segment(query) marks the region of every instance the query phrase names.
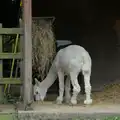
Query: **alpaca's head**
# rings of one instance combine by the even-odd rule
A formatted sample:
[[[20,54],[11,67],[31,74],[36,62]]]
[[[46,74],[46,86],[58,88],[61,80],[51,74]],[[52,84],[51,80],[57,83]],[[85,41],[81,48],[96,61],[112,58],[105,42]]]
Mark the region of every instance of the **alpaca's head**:
[[[34,94],[35,101],[36,100],[42,100],[43,101],[46,96],[47,90],[44,86],[43,87],[40,81],[38,81],[35,77],[35,84],[33,88]]]

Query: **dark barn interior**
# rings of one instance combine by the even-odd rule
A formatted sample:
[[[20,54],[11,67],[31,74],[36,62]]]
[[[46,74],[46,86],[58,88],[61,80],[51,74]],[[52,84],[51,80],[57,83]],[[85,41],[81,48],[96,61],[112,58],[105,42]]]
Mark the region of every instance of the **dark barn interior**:
[[[51,0],[53,1],[45,0],[40,2],[36,0],[37,1],[33,1],[33,15],[34,17],[47,16],[55,16],[56,18],[54,25],[55,25],[55,31],[56,39],[63,40],[71,40],[74,44],[78,44],[84,47],[90,54],[92,58],[93,62],[91,81],[92,82],[93,90],[100,90],[100,89],[103,85],[108,83],[117,79],[119,79],[120,75],[119,73],[120,69],[120,52],[119,47],[120,35],[120,21],[119,23],[120,16],[120,12],[119,1],[115,0],[116,1],[90,0],[77,0],[73,1],[63,0],[59,1]]]
[[[120,12],[119,1],[115,0],[114,1],[92,0],[79,0],[73,1],[63,0],[59,1],[53,0],[33,0],[32,6],[33,12],[33,17],[53,16],[57,17],[54,23],[54,27],[56,39],[63,40],[70,40],[75,44],[77,44],[83,46],[90,54],[92,58],[93,63],[91,80],[93,88],[93,90],[100,90],[100,89],[103,85],[120,78],[120,72],[119,74],[120,68],[120,16]],[[1,15],[0,20],[3,24],[4,27],[13,27],[17,26],[18,22],[19,5],[20,1],[18,0],[4,0],[2,6],[4,3],[4,8],[1,8]]]

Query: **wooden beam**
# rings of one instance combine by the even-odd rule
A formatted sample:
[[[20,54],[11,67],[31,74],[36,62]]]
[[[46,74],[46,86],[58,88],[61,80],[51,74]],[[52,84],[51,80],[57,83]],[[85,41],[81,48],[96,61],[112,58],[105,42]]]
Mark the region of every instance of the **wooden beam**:
[[[0,78],[0,85],[11,84],[22,84],[22,80],[21,82],[20,78]]]
[[[0,53],[0,59],[22,59],[21,53]]]
[[[24,80],[24,109],[26,110],[28,106],[28,104],[30,104],[32,100],[31,96],[32,92],[32,12],[31,8],[32,8],[31,4],[31,0],[23,0],[23,7],[24,7],[23,11],[24,27],[24,47],[23,51],[24,49],[23,54],[24,52],[23,59],[24,75],[23,74]]]
[[[0,34],[23,34],[23,28],[0,28]]]

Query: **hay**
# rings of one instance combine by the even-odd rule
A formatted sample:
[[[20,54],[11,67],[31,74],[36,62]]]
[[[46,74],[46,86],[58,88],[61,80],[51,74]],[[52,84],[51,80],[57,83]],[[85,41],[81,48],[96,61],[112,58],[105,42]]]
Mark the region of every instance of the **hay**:
[[[49,21],[38,19],[33,19],[32,28],[32,37],[33,47],[32,51],[33,51],[32,57],[33,57],[32,61],[33,65],[33,70],[38,72],[39,74],[38,78],[39,77],[42,81],[43,80],[48,72],[50,65],[53,60],[55,53],[56,49],[55,51],[55,39],[52,29],[52,23]]]
[[[104,88],[102,92],[97,92],[93,94],[93,98],[96,103],[114,103],[112,104],[116,103],[120,103],[120,82],[115,82],[108,85],[105,85]]]

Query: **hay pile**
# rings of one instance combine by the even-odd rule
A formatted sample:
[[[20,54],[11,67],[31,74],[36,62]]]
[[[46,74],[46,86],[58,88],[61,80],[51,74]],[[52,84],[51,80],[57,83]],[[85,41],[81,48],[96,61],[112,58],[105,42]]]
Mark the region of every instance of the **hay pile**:
[[[114,83],[107,85],[105,85],[103,91],[101,92],[97,92],[93,94],[93,98],[96,103],[120,103],[120,82],[114,82]]]
[[[51,21],[47,21],[43,19],[37,18],[38,19],[33,18],[32,29],[32,39],[33,47],[32,52],[33,50],[32,54],[33,52],[32,56],[33,54],[32,58],[33,57],[32,61],[33,65],[33,72],[37,71],[39,76],[38,77],[42,80],[43,80],[48,72],[49,69],[54,57],[56,49],[55,51],[55,39],[54,34],[52,28],[52,23]]]

